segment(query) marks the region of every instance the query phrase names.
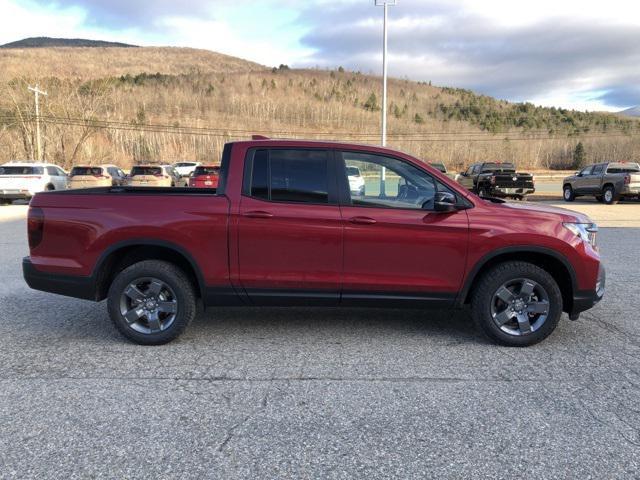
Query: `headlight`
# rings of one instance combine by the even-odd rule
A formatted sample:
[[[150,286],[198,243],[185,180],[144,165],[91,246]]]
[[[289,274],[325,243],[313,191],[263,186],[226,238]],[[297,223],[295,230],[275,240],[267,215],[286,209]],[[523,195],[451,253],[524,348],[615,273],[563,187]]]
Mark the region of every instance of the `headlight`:
[[[569,230],[586,243],[590,244],[595,250],[596,247],[596,240],[598,229],[597,225],[594,223],[563,223],[564,227]]]

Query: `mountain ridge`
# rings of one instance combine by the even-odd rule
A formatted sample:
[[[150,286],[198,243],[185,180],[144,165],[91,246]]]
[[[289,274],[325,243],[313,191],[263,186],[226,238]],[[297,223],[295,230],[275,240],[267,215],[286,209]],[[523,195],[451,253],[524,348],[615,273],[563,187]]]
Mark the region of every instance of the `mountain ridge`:
[[[0,48],[5,49],[36,48],[69,47],[81,47],[98,48],[102,47],[117,48],[137,48],[138,46],[124,43],[107,41],[76,38],[72,39],[68,38],[40,37],[31,37],[0,45]]]
[[[628,108],[617,113],[624,115],[634,117],[640,117],[640,105]]]

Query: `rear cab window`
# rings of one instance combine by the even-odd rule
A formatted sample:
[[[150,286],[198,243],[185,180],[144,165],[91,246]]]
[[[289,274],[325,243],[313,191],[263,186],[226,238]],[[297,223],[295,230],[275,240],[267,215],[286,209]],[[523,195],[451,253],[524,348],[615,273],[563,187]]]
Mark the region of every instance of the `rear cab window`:
[[[615,164],[609,164],[607,169],[607,173],[640,173],[640,165],[636,164],[630,164],[619,163]]]

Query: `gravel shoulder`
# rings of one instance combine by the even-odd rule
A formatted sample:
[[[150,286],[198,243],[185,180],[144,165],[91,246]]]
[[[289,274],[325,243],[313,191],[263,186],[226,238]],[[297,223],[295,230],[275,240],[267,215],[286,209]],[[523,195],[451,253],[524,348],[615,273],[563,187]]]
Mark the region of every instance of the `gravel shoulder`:
[[[600,304],[573,323],[564,316],[556,332],[543,343],[523,350],[494,346],[473,330],[468,312],[331,309],[222,309],[203,312],[180,340],[162,347],[141,347],[125,342],[108,321],[106,306],[29,290],[22,280],[19,261],[27,254],[25,206],[0,207],[0,339],[0,478],[362,478],[635,478],[640,476],[640,342],[637,325],[640,306],[639,205],[607,206],[576,202],[569,207],[590,209],[602,228],[599,239],[608,275],[608,293]]]

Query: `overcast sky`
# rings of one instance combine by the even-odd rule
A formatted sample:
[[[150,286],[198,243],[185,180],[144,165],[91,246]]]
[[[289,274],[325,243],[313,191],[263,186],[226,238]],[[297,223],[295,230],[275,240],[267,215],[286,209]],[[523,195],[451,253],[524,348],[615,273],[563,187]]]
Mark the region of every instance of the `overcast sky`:
[[[437,85],[462,87],[504,99],[587,110],[615,110],[640,104],[640,2],[633,0],[582,1],[568,0],[398,0],[398,5],[389,9],[389,69],[391,76],[430,81]],[[317,66],[334,68],[341,65],[349,69],[380,73],[382,8],[373,6],[373,0],[257,0],[0,0],[0,44],[31,36],[77,37],[120,41],[142,45],[166,45],[205,48],[249,59],[266,65]]]

